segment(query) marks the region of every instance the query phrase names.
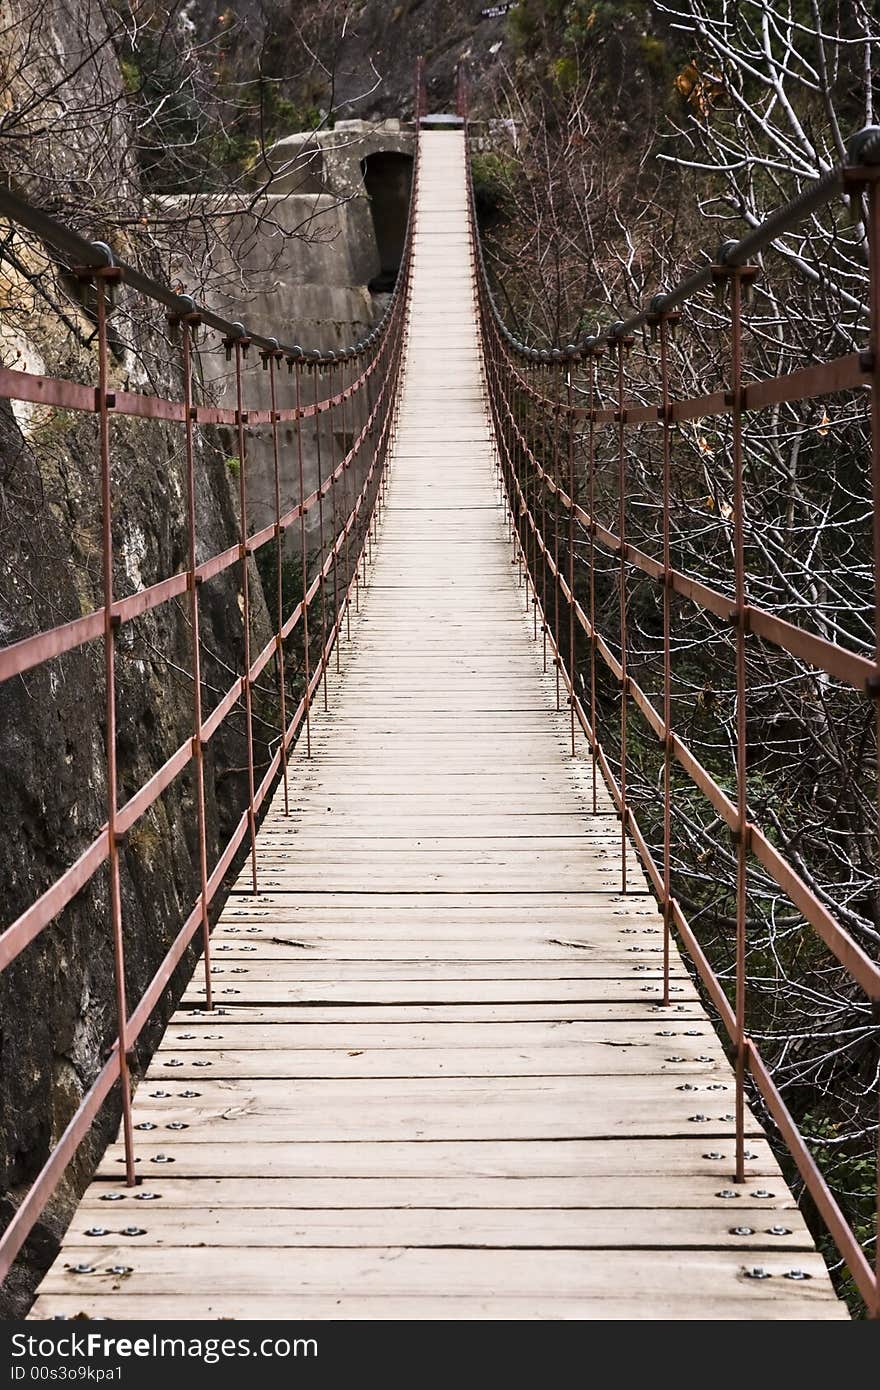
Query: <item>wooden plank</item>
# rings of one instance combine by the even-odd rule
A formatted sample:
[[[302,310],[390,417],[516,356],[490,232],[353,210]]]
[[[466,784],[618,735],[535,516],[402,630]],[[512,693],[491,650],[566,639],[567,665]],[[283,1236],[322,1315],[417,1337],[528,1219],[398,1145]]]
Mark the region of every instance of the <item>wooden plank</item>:
[[[612,1205],[621,1205],[621,1188],[633,1181],[645,1186],[657,1181],[657,1202],[665,1179],[674,1184],[687,1204],[707,1205],[734,1213],[742,1200],[773,1210],[794,1203],[763,1135],[750,1137],[746,1163],[747,1184],[744,1193],[730,1184],[734,1160],[731,1128],[725,1135],[697,1136],[693,1126],[683,1137],[647,1136],[638,1141],[603,1138],[432,1140],[297,1139],[290,1135],[278,1143],[258,1137],[246,1146],[227,1143],[220,1131],[185,1144],[181,1133],[162,1131],[162,1151],[177,1158],[175,1164],[144,1169],[144,1188],[164,1199],[169,1183],[183,1183],[188,1189],[205,1180],[241,1178],[252,1180],[291,1178],[456,1180],[482,1178],[524,1181],[569,1179],[587,1184],[601,1206],[603,1192],[616,1197]],[[109,1148],[100,1165],[97,1182],[88,1190],[86,1201],[100,1201],[108,1190],[123,1192],[123,1200],[142,1205],[131,1191],[120,1187],[122,1148],[118,1143]],[[739,1190],[736,1197],[718,1195]]]
[[[358,1295],[347,1282],[343,1293],[316,1296],[303,1291],[295,1277],[291,1276],[292,1293],[272,1292],[228,1298],[210,1291],[130,1293],[121,1285],[112,1293],[113,1316],[120,1319],[179,1320],[193,1319],[280,1320],[463,1320],[522,1321],[550,1319],[645,1320],[759,1320],[812,1321],[819,1317],[846,1320],[845,1304],[837,1302],[818,1305],[790,1297],[783,1303],[728,1295],[707,1299],[691,1289],[678,1298],[673,1291],[672,1271],[663,1293],[598,1297],[542,1298],[533,1294],[519,1297],[462,1295]],[[38,1300],[31,1315],[35,1319],[106,1317],[107,1293],[86,1288],[73,1294],[43,1294]]]
[[[679,1047],[710,1053],[719,1060],[724,1056],[717,1038],[708,1024],[689,1023],[673,1029],[654,1020],[588,1021],[487,1022],[480,1024],[445,1021],[412,1023],[407,1013],[394,1023],[362,1022],[310,1023],[306,1013],[286,1035],[270,1015],[263,1024],[250,1021],[250,1011],[241,1011],[237,1023],[207,1017],[200,1019],[173,1017],[166,1036],[167,1049],[178,1055],[188,1052],[263,1049],[344,1049],[398,1048],[467,1051],[473,1048],[510,1051],[523,1046],[548,1050],[579,1048],[583,1044],[613,1048],[645,1056]]]
[[[714,1209],[714,1221],[730,1224],[730,1215],[717,1196],[718,1176],[688,1175],[686,1180],[673,1174],[551,1178],[431,1176],[423,1179],[386,1176],[375,1178],[349,1176],[308,1178],[267,1176],[252,1169],[253,1177],[194,1177],[150,1184],[161,1193],[148,1216],[137,1218],[151,1233],[156,1230],[168,1244],[174,1238],[189,1244],[189,1233],[182,1226],[180,1211],[255,1209],[308,1211],[322,1209],[340,1210],[390,1207],[452,1210],[548,1208],[563,1211],[641,1210],[663,1212]],[[129,1190],[108,1185],[103,1193],[91,1190],[79,1208],[76,1232],[113,1222],[129,1224],[132,1212],[145,1210]],[[772,1202],[752,1203],[737,1209],[737,1223],[752,1225],[770,1249],[785,1236],[768,1239],[769,1227],[785,1224],[769,1212],[798,1211],[792,1197],[784,1190]],[[111,1193],[112,1205],[103,1199]]]
[[[398,1246],[410,1248],[525,1249],[601,1250],[611,1246],[636,1250],[705,1248],[772,1253],[812,1251],[814,1244],[797,1209],[788,1209],[780,1235],[772,1235],[766,1211],[751,1205],[738,1208],[736,1229],[723,1212],[700,1209],[582,1209],[557,1203],[553,1206],[484,1208],[473,1205],[437,1207],[426,1187],[419,1206],[402,1205],[390,1179],[384,1183],[385,1206],[355,1207],[341,1193],[339,1207],[295,1209],[249,1205],[175,1209],[157,1205],[138,1218],[141,1236],[124,1238],[131,1259],[138,1260],[145,1249],[209,1246],[219,1250],[289,1249],[310,1247],[376,1249]],[[111,1230],[92,1211],[81,1207],[67,1237],[71,1257],[93,1260],[120,1246],[120,1231],[113,1217]],[[87,1236],[88,1231],[105,1230],[104,1235]]]
[[[343,1288],[358,1296],[411,1296],[414,1286],[425,1296],[442,1300],[453,1290],[458,1297],[547,1297],[600,1303],[616,1290],[629,1289],[631,1298],[664,1296],[683,1313],[689,1301],[704,1299],[722,1305],[726,1296],[740,1298],[758,1308],[776,1305],[777,1316],[789,1316],[792,1306],[807,1305],[816,1317],[836,1302],[819,1255],[811,1252],[797,1255],[797,1265],[813,1277],[799,1285],[783,1278],[793,1260],[780,1253],[763,1261],[772,1277],[761,1281],[747,1281],[742,1256],[737,1251],[688,1252],[605,1250],[599,1260],[590,1252],[559,1250],[427,1250],[390,1247],[378,1254],[375,1250],[275,1249],[268,1253],[240,1247],[234,1260],[217,1258],[211,1248],[135,1249],[129,1244],[111,1246],[101,1253],[94,1275],[73,1274],[57,1261],[44,1282],[45,1293],[89,1294],[97,1284],[110,1292],[114,1285],[129,1294],[167,1293],[170,1279],[187,1289],[211,1287],[213,1297],[233,1311],[240,1296],[273,1297],[280,1286],[296,1289],[301,1296],[336,1297]],[[116,1266],[132,1269],[125,1276],[107,1272]],[[74,1247],[72,1264],[81,1252]]]

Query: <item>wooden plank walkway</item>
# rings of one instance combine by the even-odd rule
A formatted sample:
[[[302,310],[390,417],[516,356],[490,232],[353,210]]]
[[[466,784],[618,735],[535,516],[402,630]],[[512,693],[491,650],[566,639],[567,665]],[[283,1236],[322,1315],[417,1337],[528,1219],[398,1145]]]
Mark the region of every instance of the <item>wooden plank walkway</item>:
[[[425,133],[412,315],[402,416],[378,558],[341,676],[330,678],[330,712],[315,714],[312,760],[301,750],[292,767],[291,817],[277,796],[259,837],[260,897],[249,896],[246,871],[215,932],[217,1010],[202,1013],[198,972],[135,1098],[142,1189],[120,1187],[121,1147],[111,1146],[43,1286],[33,1314],[157,1318],[845,1318],[765,1139],[752,1119],[748,1183],[733,1187],[733,1074],[677,954],[672,1009],[657,1005],[661,920],[634,855],[629,895],[618,896],[618,824],[603,793],[599,815],[588,814],[589,762],[569,757],[567,716],[555,712],[555,683],[543,674],[507,545],[482,394],[466,232],[463,140],[459,133]],[[747,1278],[754,1265],[773,1277]]]

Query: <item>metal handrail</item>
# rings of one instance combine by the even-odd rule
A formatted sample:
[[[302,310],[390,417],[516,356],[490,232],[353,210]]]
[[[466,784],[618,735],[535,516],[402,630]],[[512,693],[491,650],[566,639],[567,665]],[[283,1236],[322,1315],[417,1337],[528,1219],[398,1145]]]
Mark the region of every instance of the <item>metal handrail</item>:
[[[858,944],[754,820],[746,797],[746,640],[751,632],[875,700],[880,696],[880,666],[747,602],[744,535],[743,418],[747,409],[778,400],[800,400],[859,385],[870,385],[874,498],[880,498],[880,128],[867,128],[850,141],[850,163],[832,171],[738,242],[727,243],[711,265],[650,302],[646,309],[581,344],[540,350],[521,343],[507,328],[490,289],[470,181],[469,220],[485,371],[506,494],[509,526],[534,616],[534,635],[543,634],[545,667],[549,648],[556,668],[558,702],[564,690],[570,712],[572,756],[578,728],[587,737],[592,756],[594,809],[599,775],[604,779],[620,815],[621,891],[626,892],[627,841],[633,839],[664,916],[663,1003],[669,1005],[671,933],[674,926],[732,1042],[736,1061],[736,1181],[745,1181],[745,1078],[750,1074],[873,1318],[880,1317],[880,1249],[873,1269],[791,1116],[766,1063],[746,1027],[746,873],[749,856],[754,855],[871,1000],[880,1001],[880,965]],[[804,217],[845,190],[868,189],[871,257],[870,345],[866,351],[769,382],[744,384],[742,377],[742,312],[746,288],[756,274],[750,259]],[[671,560],[671,433],[676,420],[710,412],[732,420],[734,575],[730,597],[673,567]],[[671,596],[676,591],[732,627],[736,646],[736,792],[729,796],[672,727]],[[735,998],[732,1004],[672,889],[672,763],[678,764],[732,831],[737,857]],[[728,388],[710,398],[671,400],[668,344],[680,305],[714,282],[728,292],[731,351]],[[627,540],[628,427],[653,422],[661,430],[663,451],[663,557],[658,562]],[[654,579],[663,589],[663,683],[662,712],[628,670],[628,575],[631,569]],[[627,708],[637,707],[663,749],[663,856],[658,866],[632,807],[628,787]],[[632,407],[624,395],[624,354],[634,330],[649,325],[660,357],[661,405]],[[616,656],[597,626],[595,575],[598,546],[615,559],[620,596],[620,656]],[[604,527],[596,517],[596,430],[605,425],[617,430],[617,523]],[[606,667],[620,687],[620,769],[616,777],[598,738],[597,662]],[[596,371],[606,347],[616,359],[616,396],[612,408],[597,409]],[[576,523],[588,540],[586,608],[577,596],[575,575]],[[586,640],[589,665],[588,709],[577,691],[577,632]],[[874,507],[874,565],[880,595],[880,507]],[[575,403],[574,372],[586,371],[586,407]],[[586,474],[587,504],[576,501]]]
[[[8,192],[0,190],[0,213],[70,257],[75,273],[95,286],[98,386],[0,369],[0,395],[94,414],[98,422],[101,489],[103,604],[83,617],[0,648],[0,682],[38,666],[79,645],[103,638],[105,683],[107,820],[77,860],[0,933],[0,972],[48,927],[105,863],[109,868],[117,1035],[106,1059],[0,1239],[0,1280],[4,1278],[114,1087],[121,1083],[122,1131],[128,1184],[136,1181],[129,1056],[193,938],[202,932],[206,1008],[212,1006],[209,911],[240,848],[249,840],[253,890],[257,892],[256,817],[280,776],[288,806],[288,757],[300,731],[311,754],[310,709],[323,681],[326,704],[328,664],[335,648],[337,667],[343,621],[348,628],[384,501],[385,465],[395,432],[406,333],[419,176],[418,135],[406,235],[396,286],[378,326],[350,349],[310,351],[249,331],[116,260],[103,243],[91,243]],[[167,788],[189,767],[195,770],[200,889],[194,905],[133,1010],[127,1001],[119,868],[127,834]],[[125,803],[118,803],[116,737],[116,650],[118,629],[177,597],[188,600],[192,648],[193,733]],[[188,563],[184,569],[121,599],[115,597],[111,518],[115,489],[111,476],[113,416],[159,419],[184,431]],[[183,390],[178,399],[109,390],[108,285],[120,282],[166,309],[177,339]],[[239,464],[238,535],[227,549],[197,563],[195,428],[224,423],[237,431]],[[240,572],[243,643],[241,670],[209,715],[202,710],[199,598],[203,584],[236,565]],[[234,709],[244,706],[249,787],[245,809],[213,868],[208,863],[203,760],[205,747]],[[235,409],[195,405],[195,328],[216,330],[234,367]],[[255,656],[250,649],[250,559],[261,547],[276,545],[278,578],[272,637]],[[270,433],[274,470],[274,520],[257,531],[249,531],[247,434],[260,426]],[[274,658],[277,670],[280,739],[258,785],[254,760],[252,688]],[[282,538],[298,522],[303,592],[290,613],[285,611],[281,583]],[[287,709],[284,641],[298,627],[303,633],[303,694],[292,714]],[[260,367],[269,375],[271,409],[248,410],[248,349],[259,348]],[[317,419],[317,486],[306,496],[302,438],[303,420]],[[333,432],[334,411],[340,415],[341,455],[325,474],[319,416],[327,412]],[[299,481],[299,502],[282,512],[280,474],[283,448],[292,450],[292,469]],[[321,549],[317,572],[309,581],[305,517],[317,509]],[[350,402],[360,394],[365,398],[363,426],[349,444]],[[291,382],[293,404],[279,409],[279,369],[286,366]],[[325,546],[324,502],[333,498],[334,538]],[[292,423],[294,442],[283,444],[278,426]],[[320,395],[323,375],[328,378],[329,394]],[[319,646],[313,667],[311,647],[315,635]],[[311,401],[304,399],[305,383],[312,382]]]

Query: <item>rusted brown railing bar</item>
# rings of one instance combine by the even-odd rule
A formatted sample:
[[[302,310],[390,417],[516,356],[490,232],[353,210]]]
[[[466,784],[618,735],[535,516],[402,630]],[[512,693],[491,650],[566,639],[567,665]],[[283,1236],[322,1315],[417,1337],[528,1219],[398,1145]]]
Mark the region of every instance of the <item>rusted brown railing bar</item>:
[[[0,1284],[4,1281],[13,1263],[104,1103],[119,1080],[118,1043],[114,1043],[110,1055],[86,1093],[33,1184],[19,1205],[0,1242]]]
[[[853,1233],[814,1159],[810,1153],[754,1041],[749,1039],[746,1046],[748,1068],[816,1206],[870,1312],[877,1308],[878,1288],[877,1276],[868,1263],[861,1245]]]
[[[839,392],[864,388],[868,383],[865,361],[860,353],[854,352],[824,363],[817,363],[777,377],[743,382],[743,411],[757,411],[775,404],[804,401]],[[704,395],[677,399],[670,404],[670,419],[676,423],[730,413],[730,401],[726,392],[718,391]],[[617,422],[617,408],[601,408],[563,403],[561,410],[575,420],[593,420],[596,425],[610,425]],[[521,390],[535,403],[549,410],[558,408],[552,398],[535,389],[515,364],[513,349],[503,349],[511,372]],[[628,424],[662,422],[662,406],[624,400]]]
[[[72,867],[0,935],[0,970],[10,963],[84,886],[106,859],[106,827]],[[189,764],[192,758],[192,741],[187,739],[117,813],[117,826],[120,834],[127,833],[172,782]],[[202,743],[208,743],[233,707],[239,702],[244,692],[244,676],[238,676],[201,726]],[[254,683],[269,662],[275,650],[275,640],[273,636],[250,666],[250,680]],[[281,631],[284,638],[288,636],[302,615],[302,604],[297,604]],[[187,574],[174,576],[175,594],[187,590]],[[230,565],[241,557],[237,546],[226,553]],[[319,580],[315,579],[308,593],[309,604],[318,592]],[[88,617],[99,620],[103,628],[103,609]],[[115,614],[125,601],[113,603],[110,611]],[[332,556],[328,556],[325,574],[329,571]]]
[[[0,648],[0,682],[34,667],[101,636],[104,628],[104,609],[99,607],[92,613]],[[116,623],[125,623],[143,615],[164,603],[187,592],[188,574],[182,571],[112,603],[111,614]],[[235,545],[198,565],[195,572],[198,582],[205,582],[241,560],[240,545]],[[284,513],[280,523],[283,530],[318,503],[320,494],[317,490]],[[253,554],[276,536],[276,528],[274,521],[246,538],[247,553]],[[349,454],[325,481],[322,496],[326,495],[344,469],[350,466],[368,432],[366,427]],[[377,402],[377,410],[386,391],[383,386],[383,394]],[[370,423],[376,418],[374,410]]]
[[[754,854],[852,977],[872,999],[880,999],[880,968],[837,922],[833,915],[777,850],[759,826],[750,821],[751,848]],[[669,742],[670,752],[695,785],[706,797],[732,831],[737,827],[737,808],[723,789],[673,730]],[[599,633],[593,630],[581,604],[576,599],[573,607],[577,622],[593,643],[595,650],[619,684],[624,673],[622,664]],[[664,738],[663,718],[639,683],[630,675],[627,680],[628,693],[659,740]],[[537,545],[548,568],[554,573],[554,559],[516,479],[514,480],[520,507],[534,533]],[[569,597],[564,577],[560,576],[565,598]]]
[[[106,827],[64,873],[0,935],[0,971],[6,968],[16,957],[69,903],[81,890],[106,860],[108,853],[108,837]]]
[[[735,1038],[736,1028],[735,1014],[720,982],[708,961],[678,902],[669,894],[669,917],[678,929],[698,973],[731,1039]],[[620,788],[601,747],[596,741],[590,721],[573,685],[573,678],[563,666],[562,676],[568,695],[572,713],[596,755],[596,762],[618,811],[623,815],[624,803]],[[555,563],[526,499],[510,458],[509,450],[504,450],[509,467],[507,480],[515,495],[512,507],[527,523],[534,533],[537,548],[552,569]],[[570,610],[586,633],[594,639],[593,644],[619,681],[623,668],[599,634],[595,633],[581,605],[573,597],[570,585],[560,573],[559,581]],[[659,896],[664,895],[666,876],[657,864],[631,807],[626,810],[626,822],[649,878]],[[635,681],[630,678],[630,692],[658,737],[664,732],[664,721]],[[721,790],[717,788],[729,824],[735,824],[736,809]],[[708,787],[716,787],[709,776],[680,744],[681,750],[700,772]],[[518,532],[513,531],[520,561],[529,559]],[[664,998],[668,1001],[668,964],[664,958],[663,979]],[[549,639],[558,661],[559,653],[552,627]],[[542,626],[546,615],[541,611]]]
[[[865,694],[878,672],[873,661],[748,602],[745,606],[745,620],[749,631],[773,643],[792,656]],[[725,622],[730,622],[735,603],[734,598],[675,568],[669,568],[668,581],[672,590],[710,611]],[[623,543],[617,533],[604,526],[579,504],[574,505],[574,515],[591,535],[613,553],[619,554]],[[540,481],[564,508],[572,508],[571,498],[551,478],[530,449],[527,442],[514,424],[520,442]],[[628,562],[662,585],[664,581],[663,564],[629,542],[625,544],[625,554]]]
[[[667,869],[659,870],[632,809],[627,806],[574,686],[573,675],[563,668],[555,631],[535,588],[535,603],[541,606],[541,622],[548,635],[577,721],[595,752],[595,759],[659,899],[666,904],[666,917],[674,926],[733,1043],[740,1045],[740,1051],[822,1217],[872,1315],[880,1314],[878,1279],[793,1121],[755,1043],[743,1029],[741,987],[735,1010],[678,903],[671,895]],[[759,829],[748,821],[748,847],[856,981],[876,1000],[880,986],[880,966],[864,953]],[[551,570],[581,628],[587,633],[592,652],[598,652],[618,679],[622,667],[598,635],[564,577],[553,546],[545,539],[506,447],[500,454],[503,481],[510,490],[509,506],[531,532],[535,556],[541,556],[542,568]],[[730,827],[742,826],[746,817],[740,783],[740,805],[735,805],[670,728],[669,700],[662,715],[631,677],[626,689],[666,747],[668,760],[673,755],[719,811]],[[544,487],[584,523],[592,542],[598,529],[541,468],[520,432],[495,363],[488,375],[497,431],[513,423],[512,439],[517,440],[535,478],[541,470]],[[758,631],[767,615],[759,612],[757,621],[747,622],[746,615],[755,616],[741,595],[741,632]],[[516,527],[512,531],[513,542],[528,567],[528,553]],[[787,633],[800,656],[801,629]],[[775,639],[792,624],[781,624],[765,634]],[[737,1124],[737,1149],[742,1151],[743,1119]],[[724,603],[723,616],[728,616],[732,600],[717,595]],[[858,657],[854,661],[872,671],[872,666]],[[745,1176],[741,1160],[737,1165],[737,1176]],[[667,580],[667,595],[674,588]],[[665,966],[665,987],[670,982]],[[669,574],[669,555],[664,554]]]
[[[119,1075],[118,1045],[114,1045],[113,1054],[96,1080],[3,1237],[0,1253],[0,1280],[5,1274]],[[106,827],[85,853],[16,923],[0,936],[0,969],[6,966],[69,902],[107,858],[109,838]],[[203,919],[201,901],[190,914],[126,1025],[127,1046],[132,1047]],[[122,832],[120,821],[133,824],[191,758],[190,744],[183,745],[153,778],[117,813],[117,834]],[[246,808],[208,880],[208,902],[213,900],[250,826],[250,813]],[[239,678],[203,727],[203,741],[207,741],[243,693],[244,677]],[[280,746],[253,797],[254,810],[259,810],[281,763]],[[291,744],[302,721],[306,702],[302,699],[284,736],[285,748]],[[310,678],[309,693],[313,695],[332,647],[333,633],[323,649],[321,664]],[[368,490],[366,481],[353,512],[359,511]],[[367,478],[373,478],[375,459]]]
[[[0,398],[93,414],[98,412],[95,389],[66,379],[48,377],[0,366]],[[110,408],[114,416],[155,419],[171,423],[183,423],[188,411],[193,422],[199,425],[236,425],[236,411],[232,408],[194,404],[188,407],[181,401],[133,392],[114,391]],[[339,395],[303,407],[301,411],[289,407],[278,411],[279,422],[293,422],[298,419],[311,418],[342,402],[343,396]],[[346,398],[358,393],[378,367],[376,358],[347,389]],[[248,411],[248,427],[272,424],[272,411],[257,409]]]
[[[168,401],[109,391],[104,280],[124,278],[108,252],[92,272],[80,238],[67,239],[80,260],[79,274],[96,283],[99,375],[97,389],[7,372],[0,380],[11,396],[45,403],[57,386],[58,400],[98,415],[100,461],[104,604],[94,614],[0,650],[0,673],[5,679],[103,634],[105,647],[108,821],[90,846],[0,937],[1,970],[56,917],[102,865],[109,862],[117,1013],[116,1040],[105,1063],[0,1240],[0,1277],[4,1277],[118,1078],[121,1084],[127,1181],[135,1178],[128,1056],[200,926],[205,934],[205,1003],[210,1007],[208,912],[248,835],[253,863],[256,818],[285,764],[320,681],[326,679],[328,661],[357,588],[379,501],[396,408],[406,321],[413,214],[411,203],[403,263],[393,297],[380,325],[355,352],[305,354],[299,347],[284,353],[276,341],[248,336],[243,327],[200,312],[186,296],[159,296],[172,311],[172,338],[180,341],[184,401]],[[204,804],[199,804],[200,879],[196,902],[130,1016],[127,1011],[118,861],[125,834],[194,759],[199,774],[203,747],[242,700],[247,714],[248,801],[209,875],[207,871]],[[121,600],[113,595],[109,422],[115,413],[166,419],[184,426],[187,467],[186,483],[187,569]],[[193,733],[122,806],[116,805],[114,635],[121,624],[185,593],[189,593],[193,686]],[[236,427],[240,460],[238,542],[200,565],[196,565],[196,490],[193,430],[210,419]],[[205,720],[201,713],[201,654],[199,632],[199,584],[239,563],[243,601],[243,669]],[[279,582],[275,596],[277,630],[252,659],[249,593],[251,556],[271,540],[278,546],[279,576],[282,532],[297,518],[300,522],[304,594],[285,621]],[[377,373],[382,383],[359,436],[327,479],[320,478],[314,499],[303,498],[302,421],[339,408],[345,426],[347,406],[362,388],[371,400],[369,383]],[[322,619],[322,647],[314,671],[305,650],[305,691],[289,720],[281,642],[301,619],[307,645],[309,604],[320,593],[325,598],[324,578],[344,547],[348,572],[343,596],[337,595],[330,630]],[[224,413],[192,404],[193,329],[205,321],[229,330],[223,345],[235,360],[236,409]],[[247,438],[254,426],[266,424],[272,429],[275,490],[275,522],[249,535],[247,529]],[[279,668],[280,735],[257,785],[253,749],[251,687],[276,654]],[[312,504],[319,508],[342,479],[345,517],[326,554],[322,519],[322,562],[314,584],[307,584],[305,517]],[[296,421],[299,502],[281,518],[279,424],[281,420]],[[263,367],[270,372],[271,410],[245,410],[244,358],[250,344],[265,345]],[[296,384],[295,408],[278,409],[276,368],[285,357]],[[310,410],[303,408],[299,381],[304,367],[314,375],[315,391]],[[318,378],[325,367],[329,374],[330,397],[321,399]],[[347,474],[354,468],[356,498],[349,510]],[[366,439],[372,439],[368,466],[359,464]],[[418,183],[418,153],[412,188]]]

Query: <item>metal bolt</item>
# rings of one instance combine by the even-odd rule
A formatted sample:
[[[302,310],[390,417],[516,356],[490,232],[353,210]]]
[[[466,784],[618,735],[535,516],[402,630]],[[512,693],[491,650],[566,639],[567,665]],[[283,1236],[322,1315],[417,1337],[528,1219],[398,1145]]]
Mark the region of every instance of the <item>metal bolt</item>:
[[[169,1122],[166,1126],[167,1130],[177,1131],[181,1131],[189,1128],[188,1123],[177,1121],[175,1122]]]
[[[755,1234],[753,1228],[746,1226],[736,1226],[730,1229],[729,1233],[733,1235],[745,1237]]]
[[[738,1199],[740,1195],[737,1191],[727,1188],[717,1191],[715,1195],[719,1198],[727,1200],[728,1199]]]
[[[759,1188],[750,1193],[751,1196],[758,1199],[769,1199],[774,1197],[775,1193],[769,1190],[763,1188]]]
[[[146,1230],[137,1226],[132,1225],[121,1229],[120,1234],[131,1237],[137,1237],[146,1234]]]
[[[147,1121],[140,1122],[133,1127],[137,1130],[144,1131],[148,1131],[156,1129],[158,1127],[156,1123]]]
[[[191,1099],[200,1097],[201,1093],[188,1089],[180,1092],[181,1098]]]
[[[767,1228],[767,1233],[776,1236],[783,1236],[791,1234],[791,1229],[783,1225],[778,1224]]]
[[[165,1090],[158,1090],[151,1093],[151,1097],[156,1098],[170,1098],[171,1093]]]
[[[133,1272],[133,1268],[125,1265],[115,1265],[108,1267],[107,1272],[113,1275],[122,1276],[127,1275]]]
[[[110,1234],[110,1231],[106,1228],[102,1226],[92,1226],[85,1231],[85,1235],[89,1237],[102,1237]]]
[[[163,1066],[173,1068],[182,1067],[185,1063],[179,1059],[170,1059],[165,1062]]]
[[[75,1274],[90,1274],[95,1272],[95,1267],[87,1263],[80,1263],[71,1267],[71,1272]]]
[[[709,1117],[703,1114],[696,1114],[688,1117],[690,1122],[704,1123],[708,1121]]]
[[[160,1153],[152,1157],[151,1162],[159,1164],[166,1164],[173,1163],[175,1159],[163,1153]]]
[[[772,1277],[763,1267],[757,1266],[743,1271],[745,1277],[754,1280],[764,1280]]]
[[[707,1160],[718,1161],[722,1160],[724,1156],[720,1151],[709,1151],[702,1154],[702,1157]]]
[[[699,1087],[690,1083],[684,1083],[676,1087],[676,1090],[682,1092],[695,1092],[699,1090]]]
[[[143,1191],[135,1194],[135,1200],[148,1201],[159,1200],[162,1194],[147,1191]]]
[[[211,1060],[200,1059],[193,1062],[193,1066],[199,1068],[209,1067],[213,1064]]]
[[[665,1061],[671,1063],[682,1063],[686,1061],[685,1057],[678,1055],[672,1055],[665,1058]]]
[[[799,1268],[794,1268],[784,1273],[783,1277],[791,1280],[804,1281],[813,1278],[811,1274]]]

